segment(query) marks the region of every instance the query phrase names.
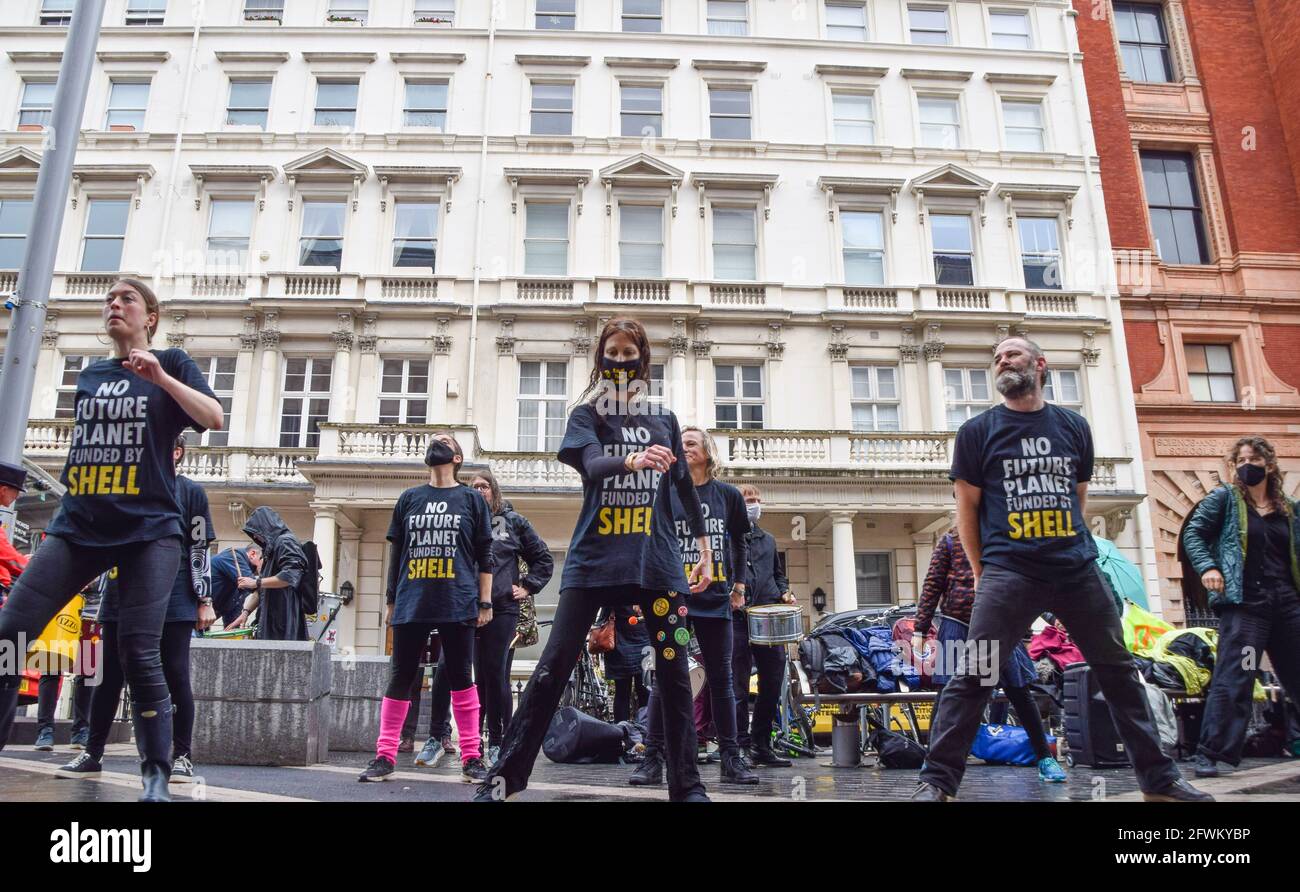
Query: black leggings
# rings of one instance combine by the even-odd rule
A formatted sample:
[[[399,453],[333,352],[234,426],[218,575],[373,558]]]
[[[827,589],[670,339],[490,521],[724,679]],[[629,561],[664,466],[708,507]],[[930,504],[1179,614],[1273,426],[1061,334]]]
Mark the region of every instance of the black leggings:
[[[682,593],[651,593],[639,589],[607,588],[570,588],[562,591],[546,645],[505,735],[500,754],[483,785],[486,790],[508,796],[524,790],[566,684],[576,664],[589,631],[601,607],[617,604],[641,604],[655,654],[657,683],[662,689],[666,738],[665,750],[670,800],[679,801],[692,793],[704,793],[695,761],[695,738],[686,646],[677,643],[673,634],[681,625],[677,608],[685,602]],[[668,623],[668,616],[678,617],[675,623]]]
[[[628,721],[633,718],[631,707],[633,688],[635,687],[637,704],[641,706],[648,705],[649,697],[642,672],[635,675],[614,679],[615,692],[614,696],[613,715],[615,722]]]
[[[138,703],[153,704],[169,696],[160,653],[160,640],[173,581],[177,573],[182,551],[180,536],[110,547],[81,546],[52,534],[41,545],[17,581],[0,614],[0,646],[11,648],[10,652],[24,652],[27,643],[35,641],[47,624],[72,598],[100,574],[116,565],[119,570],[119,617],[115,638],[124,674]],[[16,687],[20,679],[15,673],[0,674],[0,687]],[[0,715],[0,728],[5,727],[5,717]],[[21,637],[23,648],[17,646]]]
[[[712,720],[717,732],[719,745],[723,751],[737,747],[736,711],[732,678],[732,621],[729,619],[698,617],[691,620],[701,651],[712,707]],[[658,677],[650,695],[646,744],[661,749],[663,745],[663,720],[658,681]]]
[[[518,613],[498,613],[494,611],[493,621],[477,630],[474,652],[475,679],[482,705],[481,716],[486,727],[489,746],[500,746],[512,709],[509,668],[513,653],[509,646],[514,637],[518,619]],[[439,659],[431,687],[430,724],[430,737],[440,738],[448,734],[452,687],[446,670],[446,650]],[[415,726],[412,721],[410,728],[413,735]]]
[[[190,645],[194,621],[165,622],[161,642],[161,654],[164,673],[173,704],[173,759],[183,756],[191,757],[195,710],[190,679]],[[102,757],[120,701],[124,683],[124,677],[119,655],[117,622],[104,622],[103,627],[103,648],[99,658],[104,671],[100,683],[94,690],[90,711],[90,735],[86,750],[97,760]],[[138,702],[145,702],[136,697],[133,688],[132,697]]]
[[[412,694],[412,686],[420,671],[420,660],[429,636],[435,625],[424,621],[392,625],[393,639],[389,681],[385,693],[385,698],[410,701]],[[454,623],[436,624],[447,667],[450,690],[457,691],[473,686],[472,665],[475,625],[472,621],[467,623]]]
[[[40,679],[38,689],[38,712],[37,721],[39,729],[49,728],[53,729],[55,724],[54,713],[60,691],[61,674],[45,674]],[[87,684],[84,676],[77,674],[72,676],[72,722],[70,734],[74,736],[89,727],[89,707],[94,688]]]

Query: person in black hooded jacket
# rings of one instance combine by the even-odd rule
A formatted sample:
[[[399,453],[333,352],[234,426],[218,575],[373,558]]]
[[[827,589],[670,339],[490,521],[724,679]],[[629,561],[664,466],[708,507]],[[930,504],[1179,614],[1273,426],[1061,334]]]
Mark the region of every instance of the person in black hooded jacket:
[[[511,715],[510,669],[514,654],[512,644],[518,622],[521,601],[540,592],[550,580],[554,571],[554,561],[547,546],[526,518],[514,511],[513,505],[502,497],[496,478],[488,469],[475,473],[469,485],[489,503],[492,516],[492,540],[491,556],[493,620],[477,630],[474,654],[475,676],[482,700],[488,740],[488,765],[494,762]],[[429,738],[415,763],[431,765],[443,738],[450,735],[451,690],[444,659],[440,658],[432,686]],[[410,711],[410,733],[414,734],[414,715],[418,710]]]
[[[258,640],[308,641],[307,623],[296,596],[296,588],[307,567],[307,559],[299,541],[273,509],[263,506],[256,509],[241,530],[261,549],[262,559],[260,575],[253,577],[241,576],[237,583],[240,590],[251,591],[238,618],[229,628],[238,628],[246,623],[251,612],[260,606],[256,636]]]

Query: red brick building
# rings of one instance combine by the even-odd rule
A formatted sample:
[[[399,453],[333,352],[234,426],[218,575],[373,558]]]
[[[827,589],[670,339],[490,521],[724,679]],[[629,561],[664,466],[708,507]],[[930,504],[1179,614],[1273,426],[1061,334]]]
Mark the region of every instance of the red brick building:
[[[1074,0],[1133,380],[1164,615],[1176,621],[1184,616],[1176,551],[1178,531],[1186,514],[1226,472],[1223,457],[1235,438],[1247,433],[1265,435],[1277,446],[1292,495],[1300,482],[1300,163],[1300,25],[1293,0]]]

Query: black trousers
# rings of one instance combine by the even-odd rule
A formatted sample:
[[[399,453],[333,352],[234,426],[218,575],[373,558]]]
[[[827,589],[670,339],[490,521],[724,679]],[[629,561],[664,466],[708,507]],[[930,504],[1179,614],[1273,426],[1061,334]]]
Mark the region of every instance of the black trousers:
[[[396,700],[410,700],[413,681],[419,677],[420,660],[429,636],[435,624],[415,622],[393,625],[393,643],[388,684],[384,696]],[[446,663],[451,690],[462,690],[473,686],[472,665],[475,627],[473,622],[437,624],[442,650]]]
[[[633,693],[635,688],[637,706],[648,704],[649,695],[642,673],[635,675],[614,679],[614,692],[613,716],[616,723],[630,720],[634,717],[632,713]]]
[[[37,714],[38,729],[53,728],[55,723],[54,713],[60,689],[61,674],[49,674],[41,676],[38,687],[38,697]],[[78,674],[72,676],[72,711],[73,717],[71,731],[73,736],[89,727],[89,715],[91,698],[94,689],[86,684],[86,678]]]
[[[164,674],[173,705],[173,758],[192,756],[192,741],[195,713],[190,674],[190,644],[195,623],[191,621],[177,621],[164,624],[160,648]],[[101,759],[120,701],[125,681],[121,665],[116,622],[104,622],[103,627],[103,649],[100,656],[104,669],[100,684],[94,688],[90,706],[90,733],[87,751],[97,759]]]
[[[921,780],[955,796],[965,770],[967,758],[984,710],[997,683],[1001,661],[1021,639],[1036,616],[1049,610],[1059,616],[1093,669],[1117,729],[1134,764],[1141,789],[1151,793],[1180,778],[1175,762],[1161,751],[1155,726],[1131,655],[1125,646],[1119,617],[1109,584],[1094,563],[1081,572],[1048,581],[1036,580],[993,565],[986,566],[977,589],[966,652],[935,708],[929,753],[921,772]]]
[[[737,728],[732,676],[732,631],[730,619],[701,617],[692,617],[691,621],[700,647],[711,701],[713,722],[717,732],[719,747],[724,751],[737,747]],[[657,677],[650,693],[646,745],[663,749],[663,717]]]
[[[168,698],[168,689],[162,667],[160,643],[170,592],[181,558],[182,546],[180,536],[113,547],[82,547],[52,534],[48,536],[17,580],[0,613],[0,643],[12,652],[24,653],[26,644],[35,640],[51,619],[81,590],[103,572],[116,565],[119,569],[119,620],[117,624],[118,653],[126,679],[138,703],[151,704]],[[0,687],[15,691],[21,679],[15,673],[0,674]],[[10,715],[0,716],[0,729],[8,729]],[[11,711],[13,698],[4,696],[0,700]],[[21,638],[25,648],[17,647]]]
[[[1293,587],[1259,593],[1259,598],[1245,604],[1225,606],[1221,610],[1216,660],[1202,723],[1199,752],[1213,759],[1237,766],[1241,761],[1252,705],[1252,693],[1261,654],[1267,653],[1286,694],[1295,702],[1300,702],[1300,596]]]
[[[685,602],[682,593],[658,593],[616,588],[570,588],[562,591],[547,643],[506,732],[499,757],[482,786],[487,790],[507,796],[525,789],[543,740],[594,620],[602,606],[631,603],[642,606],[650,637],[655,650],[656,674],[664,704],[665,749],[670,800],[679,801],[692,792],[704,792],[695,761],[695,738],[686,646],[677,643],[673,633],[681,626],[677,608]],[[661,598],[666,609],[657,614],[654,608]],[[678,617],[676,622],[668,623],[668,616]]]
[[[752,645],[749,640],[747,614],[742,610],[732,613],[733,650],[732,671],[736,707],[737,737],[741,746],[770,747],[772,731],[776,716],[782,674],[786,663],[784,646]],[[753,725],[751,731],[748,705],[749,685],[752,670],[756,665],[758,672],[758,690],[753,716]]]
[[[475,678],[482,706],[481,717],[487,731],[489,746],[500,746],[506,726],[510,720],[512,708],[512,697],[510,689],[510,666],[512,651],[509,646],[514,636],[518,620],[517,612],[500,614],[494,611],[493,621],[477,630],[474,652]],[[451,688],[445,668],[445,659],[440,657],[431,687],[430,730],[429,737],[438,739],[450,733],[450,718]],[[415,728],[413,720],[410,728],[413,736]]]

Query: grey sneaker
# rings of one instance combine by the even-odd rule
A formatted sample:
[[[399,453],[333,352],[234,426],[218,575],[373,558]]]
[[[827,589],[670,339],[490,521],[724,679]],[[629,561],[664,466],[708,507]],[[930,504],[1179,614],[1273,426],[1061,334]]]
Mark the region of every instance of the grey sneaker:
[[[53,751],[54,747],[54,735],[53,728],[49,727],[43,727],[39,731],[33,748],[38,751]]]
[[[435,767],[442,757],[443,753],[442,747],[437,739],[430,737],[416,756],[413,763],[417,766]]]
[[[464,762],[462,766],[462,778],[463,782],[477,784],[481,783],[487,776],[488,769],[482,758],[473,758]]]
[[[194,779],[194,774],[193,765],[190,759],[185,756],[179,756],[174,760],[169,779],[169,783],[175,784],[192,783]]]
[[[386,781],[395,771],[395,766],[393,762],[379,755],[367,767],[357,779],[361,782],[375,782]]]
[[[62,766],[54,772],[56,777],[73,779],[96,778],[102,774],[102,763],[87,752],[83,751],[70,763]]]

